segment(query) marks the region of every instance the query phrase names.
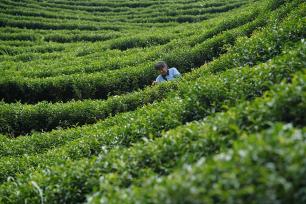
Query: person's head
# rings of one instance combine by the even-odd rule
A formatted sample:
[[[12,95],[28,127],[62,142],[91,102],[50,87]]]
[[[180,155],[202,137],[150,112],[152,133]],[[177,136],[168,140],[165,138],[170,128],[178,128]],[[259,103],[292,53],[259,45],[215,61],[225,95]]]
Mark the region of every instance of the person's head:
[[[165,63],[167,62],[161,61],[155,64],[155,68],[160,74],[164,76],[167,75],[168,67],[169,66]]]

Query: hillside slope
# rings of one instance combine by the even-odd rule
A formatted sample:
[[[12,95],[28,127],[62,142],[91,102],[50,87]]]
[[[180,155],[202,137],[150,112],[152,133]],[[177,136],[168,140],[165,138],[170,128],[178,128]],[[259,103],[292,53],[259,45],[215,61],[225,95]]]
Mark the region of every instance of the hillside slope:
[[[158,1],[52,0],[37,1],[33,0],[1,0],[0,5],[0,147],[0,203],[241,203],[306,203],[306,131],[305,127],[306,97],[306,60],[305,23],[306,3],[301,0],[196,0],[180,1],[162,0]],[[183,74],[180,79],[156,85],[150,85],[157,75],[153,64],[163,59],[172,67],[176,67]]]

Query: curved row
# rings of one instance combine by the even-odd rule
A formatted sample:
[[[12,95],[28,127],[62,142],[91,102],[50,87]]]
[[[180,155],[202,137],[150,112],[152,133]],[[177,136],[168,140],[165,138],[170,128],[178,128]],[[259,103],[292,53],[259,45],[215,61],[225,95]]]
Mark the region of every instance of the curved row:
[[[11,135],[0,135],[0,203],[161,203],[194,202],[217,203],[236,202],[303,203],[306,197],[305,169],[306,135],[305,120],[306,104],[306,62],[305,23],[306,3],[301,0],[272,0],[216,1],[213,9],[243,4],[248,6],[228,12],[227,15],[209,14],[220,18],[197,23],[179,25],[175,23],[130,23],[138,15],[144,17],[146,11],[161,8],[171,18],[182,17],[187,20],[180,10],[168,11],[166,7],[173,8],[186,7],[184,12],[202,12],[201,4],[213,4],[212,0],[203,1],[183,0],[140,1],[74,0],[74,5],[69,5],[70,0],[25,0],[21,2],[3,0],[0,4],[0,11],[7,2],[19,9],[33,6],[33,10],[48,5],[46,12],[60,10],[70,16],[80,13],[81,21],[90,16],[104,18],[107,13],[114,15],[123,9],[127,9],[126,14],[135,15],[120,24],[122,31],[113,31],[121,36],[101,42],[75,42],[63,44],[42,41],[43,37],[55,35],[71,37],[79,34],[89,35],[88,30],[68,32],[64,30],[50,31],[37,29],[38,40],[32,41],[2,41],[0,59],[0,128]],[[25,96],[36,88],[43,90],[60,91],[65,78],[70,82],[73,95],[66,96],[73,101],[52,103],[44,101],[34,105],[19,102],[9,104],[2,96],[1,81],[14,92],[22,85]],[[180,79],[139,90],[142,86],[136,83],[142,77],[154,76],[150,63],[161,58],[184,73]],[[80,99],[93,96],[101,82],[108,77],[107,86],[113,81],[118,86],[120,80],[133,83],[129,91],[124,87],[107,91],[106,100],[94,100],[74,101],[75,95]],[[17,36],[28,29],[0,27],[0,32],[7,30],[5,35]],[[162,45],[151,45],[160,38],[151,31],[170,31],[169,36],[160,36],[167,41]],[[149,19],[159,19],[155,11]],[[15,138],[9,137],[29,133],[34,130],[31,134]],[[159,29],[149,29],[151,25],[157,26],[162,25]],[[24,49],[30,52],[24,53],[13,52]],[[111,9],[102,14],[98,9]],[[39,19],[35,17],[20,16],[20,18]],[[117,5],[127,5],[121,8],[110,8]],[[127,92],[134,91],[125,95],[111,96]],[[44,22],[51,22],[52,18],[45,18]],[[145,41],[154,36],[152,43]],[[62,101],[61,95],[56,100]],[[35,97],[33,103],[39,101]],[[7,49],[12,55],[6,54]]]
[[[32,202],[37,202],[40,197],[35,195],[35,191],[31,186],[32,184],[28,182],[28,173],[31,177],[43,190],[47,187],[51,190],[53,182],[59,191],[46,191],[45,199],[50,200],[56,200],[59,202],[79,202],[85,200],[85,194],[98,187],[104,194],[95,194],[94,197],[102,195],[108,195],[104,193],[110,190],[109,185],[114,189],[114,184],[122,187],[142,176],[146,176],[144,169],[152,168],[152,172],[156,172],[162,174],[167,174],[173,167],[182,163],[193,162],[203,156],[206,156],[218,152],[218,149],[226,147],[234,140],[245,131],[250,132],[259,130],[276,121],[295,122],[296,125],[304,125],[303,114],[294,110],[303,100],[301,93],[304,89],[305,77],[303,74],[298,74],[299,77],[294,79],[293,85],[289,85],[284,84],[276,89],[271,95],[262,99],[258,99],[254,102],[241,104],[225,113],[219,113],[214,116],[210,117],[201,123],[196,122],[185,126],[180,127],[167,133],[164,137],[149,142],[145,144],[137,144],[127,149],[114,149],[109,152],[109,147],[104,146],[98,158],[88,159],[72,162],[68,160],[67,154],[55,155],[39,155],[36,157],[28,157],[24,164],[28,162],[33,165],[33,163],[42,164],[41,168],[48,163],[48,157],[51,165],[55,163],[65,163],[65,165],[55,166],[51,166],[44,170],[34,173],[30,170],[27,174],[18,176],[18,188],[24,188],[27,194],[15,196],[12,192],[12,187],[16,188],[15,184],[11,182],[4,183],[0,188],[3,201],[9,202],[10,199],[32,199]],[[74,188],[68,188],[60,185],[59,179],[63,179],[67,179],[68,185],[71,186],[69,182],[77,182],[80,184]],[[103,185],[99,185],[99,180],[98,178],[104,173]],[[69,172],[64,178],[62,178],[62,171]],[[202,154],[198,154],[200,149],[205,150]],[[24,170],[27,170],[29,166],[24,166]],[[289,109],[282,109],[282,107],[288,107]],[[291,117],[287,118],[289,112]],[[270,107],[273,102],[273,108]],[[115,191],[111,191],[107,193],[112,193]]]
[[[155,75],[155,71],[149,65],[142,68],[135,67],[127,70],[123,69],[112,71],[107,73],[91,74],[76,74],[67,76],[42,79],[37,79],[11,78],[3,77],[1,81],[0,90],[0,97],[9,102],[16,100],[20,100],[26,102],[35,102],[43,100],[54,101],[60,100],[65,101],[72,99],[101,98],[105,98],[110,95],[116,95],[136,90],[138,88],[142,88],[146,85],[151,84],[151,81]],[[222,46],[226,44],[233,44],[237,37],[249,34],[258,27],[263,25],[267,19],[260,18],[255,21],[247,24],[239,28],[227,31],[207,40],[188,51],[183,48],[163,58],[172,66],[179,67],[182,72],[186,72],[192,67],[197,67],[217,56],[223,52]],[[282,40],[300,38],[303,34],[303,19],[299,18],[304,15],[299,13],[303,11],[303,6],[301,6],[294,17],[293,22],[300,26],[296,28],[288,27],[282,33],[294,32],[294,35],[282,35]]]
[[[81,74],[75,74],[67,76],[42,79],[10,78],[2,77],[0,88],[0,97],[8,102],[12,102],[15,100],[21,100],[25,102],[35,102],[43,100],[54,101],[61,100],[66,101],[72,99],[101,98],[105,98],[109,95],[114,95],[132,91],[150,84],[152,79],[155,75],[155,70],[153,70],[151,66],[145,66],[142,68],[136,67],[132,69],[124,70],[125,69],[116,70],[106,73],[79,75]],[[222,51],[222,45],[227,44],[233,44],[236,37],[247,34],[254,29],[263,24],[263,18],[262,20],[247,25],[235,30],[226,32],[208,40],[203,43],[198,45],[190,51],[186,53],[186,50],[182,49],[166,58],[164,59],[174,66],[179,65],[181,71],[185,72],[192,67],[197,67],[201,65],[205,62],[212,59],[213,56],[218,56]],[[10,89],[10,94],[6,91]]]
[[[201,203],[230,203],[234,201],[238,203],[243,203],[247,202],[254,203],[274,203],[283,202],[302,203],[305,199],[305,185],[304,178],[306,170],[305,167],[306,161],[305,157],[306,151],[306,128],[299,129],[293,127],[289,124],[281,124],[275,123],[270,129],[251,135],[247,134],[240,140],[234,142],[232,148],[207,159],[204,156],[192,165],[185,165],[182,169],[178,170],[167,176],[157,176],[147,171],[142,174],[146,175],[145,180],[139,180],[136,185],[132,185],[125,188],[115,187],[116,183],[117,175],[112,174],[110,179],[101,176],[97,182],[101,189],[96,190],[90,189],[84,193],[91,191],[91,195],[87,195],[87,199],[88,203],[99,203],[103,201],[107,203],[163,203],[167,202],[172,203],[188,203],[192,202]],[[48,191],[45,194],[45,200],[55,200],[59,202],[69,199],[60,194],[54,195]],[[40,184],[42,179],[35,180]],[[38,202],[38,197],[32,201]],[[93,178],[88,182],[94,183]],[[78,196],[72,196],[71,200]],[[297,148],[299,151],[292,150]],[[24,198],[28,198],[26,194]]]
[[[106,101],[83,101],[54,104],[40,103],[34,106],[17,104],[1,104],[1,110],[2,132],[14,134],[26,133],[33,129],[38,130],[42,129],[49,130],[59,126],[64,127],[68,127],[75,124],[81,125],[87,123],[91,123],[117,113],[132,110],[144,104],[153,102],[155,99],[160,100],[166,96],[168,92],[172,92],[181,86],[174,83],[167,83],[160,86],[145,89],[145,90],[121,96],[113,97]],[[247,64],[253,65],[268,59],[272,56],[280,52],[280,49],[286,41],[278,41],[279,35],[271,35],[271,28],[267,28],[263,32],[253,36],[249,39],[241,39],[227,54],[223,55],[218,59],[198,70],[192,72],[184,77],[185,80],[193,80],[210,72],[217,72],[231,67],[240,66]],[[244,50],[239,48],[243,46]],[[257,49],[261,46],[261,50]],[[281,26],[279,29],[283,29]]]
[[[235,103],[239,99],[253,98],[254,96],[261,95],[263,90],[267,89],[267,85],[273,83],[277,83],[282,79],[290,75],[290,73],[303,68],[304,64],[299,60],[303,59],[301,49],[304,50],[303,46],[291,54],[282,56],[276,59],[272,63],[262,65],[254,69],[250,69],[248,66],[243,69],[238,68],[227,71],[217,76],[212,76],[199,79],[194,82],[189,82],[181,85],[182,89],[177,93],[169,97],[164,101],[150,105],[129,113],[119,114],[113,117],[92,125],[65,130],[59,130],[48,133],[34,134],[29,137],[20,137],[15,140],[11,140],[7,138],[1,137],[1,156],[12,156],[37,154],[45,152],[52,148],[66,144],[64,147],[55,149],[50,155],[55,156],[57,152],[71,158],[77,158],[89,156],[98,153],[104,145],[116,146],[119,145],[128,146],[132,143],[139,140],[143,137],[152,134],[156,136],[160,135],[161,131],[173,128],[183,123],[201,118],[214,112],[222,110],[224,105],[230,105]],[[11,171],[13,171],[12,165],[13,159],[6,164],[11,165]]]
[[[178,44],[181,46],[189,43],[190,39],[199,43],[227,29],[234,28],[245,23],[254,18],[258,14],[257,10],[250,12],[236,12],[233,16],[227,15],[218,20],[217,28],[214,28],[215,23],[208,22],[199,24],[194,26],[189,26],[179,27],[173,32],[177,32],[180,34],[172,34],[169,29],[163,29],[167,34],[162,37],[167,39],[171,38],[172,42],[167,44],[165,47],[157,47],[144,50],[140,50],[142,54],[149,52],[149,60],[152,61],[155,57],[160,57],[161,53],[167,53],[174,49]],[[121,58],[119,63],[117,59],[111,64],[103,62],[99,62],[99,66],[94,65],[96,58],[90,60],[94,61],[85,67],[80,59],[76,59],[75,57],[67,59],[67,57],[63,60],[69,61],[73,68],[67,67],[64,62],[61,62],[61,69],[58,68],[58,60],[48,63],[48,67],[47,71],[43,66],[43,62],[36,61],[30,64],[23,64],[22,67],[27,67],[19,71],[20,74],[24,76],[30,77],[34,76],[41,77],[53,76],[63,74],[71,74],[81,72],[91,73],[105,69],[114,69],[112,64],[115,64],[115,68],[119,66],[123,67],[129,64],[122,58],[128,56],[127,52],[122,53],[116,53],[116,56],[120,54]],[[137,41],[147,39],[149,35],[142,35],[137,35],[132,38],[130,37],[121,38],[114,41],[110,41],[109,45],[106,44],[102,47],[113,47],[111,46],[120,47],[127,46],[131,47],[129,44],[137,45]],[[146,61],[146,58],[140,58],[139,52],[134,52],[136,56],[128,60],[132,62],[139,61]],[[110,50],[105,50],[100,57],[102,59],[103,55],[107,55],[107,61],[111,61]],[[10,69],[5,72],[10,75],[15,75],[15,73],[10,73]],[[195,33],[190,33],[190,29],[199,31]],[[95,49],[99,50],[102,45],[98,45]],[[177,38],[181,38],[185,40],[173,40]],[[16,56],[10,60],[16,61]],[[61,34],[57,37],[63,38]],[[230,18],[229,19],[222,21],[222,19]],[[87,43],[87,50],[90,50]],[[66,51],[64,56],[67,56],[67,51]],[[210,30],[206,30],[209,26]],[[204,35],[202,32],[204,27]],[[67,46],[64,47],[67,50]]]
[[[202,5],[202,8],[187,8],[181,9],[176,5],[170,4],[166,4],[163,8],[141,9],[140,11],[133,9],[132,12],[128,9],[123,12],[120,6],[120,12],[108,12],[106,7],[101,8],[93,7],[94,10],[106,10],[98,16],[88,15],[78,15],[78,18],[74,15],[68,14],[67,16],[67,11],[64,13],[61,6],[60,13],[61,19],[78,20],[84,20],[96,22],[114,22],[118,21],[123,22],[162,22],[159,17],[162,15],[164,19],[169,19],[170,22],[172,16],[177,16],[176,19],[179,19],[180,16],[189,15],[201,15],[209,13],[223,12],[228,10],[242,6],[246,2],[236,1],[230,2],[223,2],[216,5],[211,5],[211,3],[207,2]],[[0,8],[2,11],[2,13],[23,16],[43,17],[49,19],[59,19],[58,12],[40,11],[44,8],[38,8],[28,7],[30,5],[25,5],[26,7],[19,7],[23,5],[14,6],[10,6],[9,4],[0,3]],[[73,13],[79,7],[73,6]],[[93,11],[86,9],[86,11],[91,12],[97,12]],[[199,17],[195,17],[196,20]],[[108,18],[111,16],[113,18]]]

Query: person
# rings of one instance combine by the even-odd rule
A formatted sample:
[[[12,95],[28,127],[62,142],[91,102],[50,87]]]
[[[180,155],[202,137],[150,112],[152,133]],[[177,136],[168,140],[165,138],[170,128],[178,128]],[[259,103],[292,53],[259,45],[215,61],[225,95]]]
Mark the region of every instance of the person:
[[[165,61],[161,61],[155,64],[155,68],[160,74],[152,84],[157,84],[163,82],[172,80],[181,76],[180,72],[174,67],[170,68],[168,68],[168,66]]]

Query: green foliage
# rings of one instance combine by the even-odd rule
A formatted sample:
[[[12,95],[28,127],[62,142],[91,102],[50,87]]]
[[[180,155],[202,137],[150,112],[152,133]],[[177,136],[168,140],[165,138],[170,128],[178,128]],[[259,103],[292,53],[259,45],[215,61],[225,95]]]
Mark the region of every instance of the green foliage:
[[[89,198],[89,203],[98,203],[102,200],[108,203],[163,203],[167,202],[172,203],[242,203],[246,202],[253,203],[285,203],[289,202],[298,203],[305,201],[305,185],[304,178],[306,170],[305,167],[306,162],[305,157],[306,143],[305,145],[306,132],[305,128],[301,129],[295,129],[291,125],[281,124],[273,124],[272,128],[253,135],[244,135],[241,139],[234,143],[231,149],[216,155],[210,159],[201,158],[195,164],[186,166],[165,177],[152,176],[147,178],[147,182],[142,183],[138,186],[131,186],[125,189],[120,189],[116,188],[109,194],[96,194]],[[101,187],[105,181],[101,178]],[[297,148],[297,152],[291,150]]]
[[[287,107],[293,111],[298,107],[304,105],[300,112],[294,112],[291,116],[297,119],[294,124],[298,126],[304,126],[306,122],[302,112],[305,108],[305,88],[304,84],[306,79],[304,73],[299,73],[293,80],[292,84],[275,85],[271,92],[267,93],[264,98],[259,98],[254,101],[242,103],[224,113],[218,113],[200,122],[194,122],[177,128],[166,133],[162,137],[149,142],[149,138],[143,143],[136,144],[128,149],[122,148],[109,149],[107,146],[103,146],[99,157],[96,157],[91,160],[84,159],[74,162],[68,161],[67,153],[52,151],[47,154],[27,157],[26,160],[20,160],[6,159],[11,168],[14,162],[20,171],[20,164],[26,165],[27,162],[32,165],[36,163],[41,165],[50,164],[56,162],[65,163],[65,166],[55,166],[50,168],[46,171],[42,170],[34,174],[20,176],[17,181],[20,193],[17,198],[12,195],[11,202],[15,202],[19,199],[23,199],[21,195],[31,199],[32,203],[40,197],[35,196],[35,191],[28,182],[28,175],[43,189],[48,188],[48,191],[44,191],[46,201],[67,202],[75,202],[84,199],[84,192],[90,192],[92,188],[102,193],[95,193],[91,199],[95,199],[99,196],[107,197],[110,203],[113,199],[120,198],[121,188],[128,187],[132,183],[136,185],[155,185],[154,177],[143,183],[140,178],[144,179],[154,172],[160,175],[169,174],[173,168],[195,162],[203,157],[209,156],[232,147],[235,140],[241,140],[245,139],[246,134],[251,133],[257,130],[273,126],[273,122],[278,121],[286,122],[287,110],[282,107]],[[16,188],[14,182],[7,182],[1,186],[0,191],[2,194],[3,201],[8,201],[3,193],[12,191],[10,188]],[[78,142],[78,148],[75,148],[73,155],[81,152],[85,153],[86,147],[83,142]],[[82,143],[82,151],[79,149]],[[5,166],[2,159],[2,167]],[[26,166],[25,171],[30,167]],[[7,170],[11,170],[8,165]],[[87,175],[91,174],[90,179]]]
[[[122,39],[117,39],[119,40],[112,41],[111,46],[110,44],[111,49],[115,49],[126,50],[130,48],[139,47],[144,47],[162,44],[166,44],[167,43],[171,40],[172,36],[165,36],[151,35],[153,36],[135,37],[126,37]]]
[[[0,180],[12,175],[18,170],[20,172],[27,169],[32,165],[36,166],[41,165],[50,158],[49,162],[54,161],[54,156],[59,162],[59,158],[70,159],[76,159],[95,155],[101,151],[104,146],[128,146],[142,139],[150,138],[150,134],[157,138],[161,135],[163,130],[168,130],[186,122],[195,120],[220,111],[226,106],[230,106],[246,98],[254,98],[254,96],[262,95],[262,91],[266,89],[269,84],[277,83],[288,74],[300,69],[303,65],[293,62],[300,61],[300,51],[293,52],[295,53],[285,55],[274,60],[268,64],[269,68],[264,64],[250,70],[248,66],[243,69],[234,69],[223,73],[219,76],[211,76],[205,79],[206,83],[201,83],[202,77],[194,82],[189,82],[181,89],[177,95],[159,103],[150,105],[131,113],[120,114],[92,126],[61,131],[54,131],[50,133],[33,135],[28,138],[19,138],[19,142],[3,141],[1,147],[1,156],[10,156],[28,154],[20,159],[12,157],[0,160],[2,168]],[[45,152],[48,144],[53,146],[62,144],[67,142],[67,144],[44,154],[32,157],[28,155],[34,153]],[[301,109],[306,108],[295,104],[305,100],[298,97],[304,89],[296,89],[300,91],[292,95],[293,99],[297,95],[297,100],[292,102],[293,107],[300,106]],[[294,112],[292,118],[297,118],[294,122],[303,124],[303,115]],[[274,110],[276,120],[288,121],[282,117],[288,112],[282,111],[278,114]],[[288,63],[293,67],[289,70],[284,69]],[[264,118],[259,119],[263,125],[265,128]],[[288,108],[289,101],[284,102]],[[303,77],[298,83],[303,82]],[[79,138],[71,142],[69,140]],[[247,123],[248,119],[243,122]],[[24,166],[20,166],[21,162]]]
[[[0,135],[0,203],[240,203],[306,203],[305,117],[306,105],[305,66],[305,2],[301,0],[242,0],[170,1],[166,0],[108,1],[93,0],[24,1],[1,0],[0,8],[0,132],[7,135]],[[165,60],[170,67],[177,67],[183,75],[180,79],[149,87],[157,74],[151,65],[160,60]]]
[[[105,73],[89,74],[77,74],[66,76],[61,76],[43,79],[26,79],[22,77],[3,77],[0,82],[0,97],[4,99],[8,102],[12,102],[16,100],[20,100],[24,102],[35,102],[43,100],[54,101],[66,101],[72,99],[105,98],[110,95],[116,95],[136,90],[142,88],[146,85],[151,84],[151,81],[155,74],[155,70],[147,64],[135,67],[126,72],[119,70]],[[188,52],[183,49],[178,50],[174,55],[171,54],[164,58],[172,65],[180,68],[182,72],[190,70],[190,68],[199,66],[208,61],[209,61],[223,53],[221,46],[228,44],[233,44],[238,36],[242,36],[250,34],[253,30],[262,25],[263,18],[236,29],[227,31],[212,38],[196,46]],[[285,21],[278,29],[283,29],[282,33],[293,33],[289,35],[281,35],[282,39],[276,38],[277,42],[285,42],[288,40],[296,40],[302,38],[304,32],[303,21],[302,19],[304,7],[302,6],[297,12],[293,11],[293,13],[287,21],[287,25]],[[297,24],[297,27],[286,26],[293,22]]]
[[[160,100],[166,96],[168,92],[171,92],[181,87],[171,83],[169,85],[164,84],[160,87],[156,87],[148,88],[144,91],[135,92],[127,95],[112,97],[105,101],[81,101],[65,103],[48,104],[43,102],[33,106],[29,105],[23,107],[21,104],[1,105],[1,112],[2,124],[1,132],[15,135],[28,133],[32,130],[48,130],[53,129],[59,126],[65,128],[77,124],[93,123],[99,119],[103,119],[109,116],[117,113],[135,109],[140,106],[151,102]],[[275,55],[281,52],[282,47],[287,42],[286,40],[278,41],[286,36],[285,32],[277,35],[271,35],[271,29],[284,29],[280,27],[271,26],[251,36],[251,38],[242,38],[230,49],[228,53],[224,54],[218,59],[199,69],[192,74],[186,76],[186,80],[194,80],[200,76],[209,74],[208,70],[214,73],[237,66],[254,65],[266,60]],[[218,47],[218,43],[223,39],[224,41],[224,36],[232,38],[231,35],[220,35],[222,36],[209,39],[206,43],[207,47],[198,47],[199,52],[208,53],[212,46]],[[277,10],[277,15],[288,11],[290,6]],[[73,89],[79,97],[84,97],[81,91],[78,91],[78,87],[73,87]],[[247,27],[258,24],[255,20],[254,23],[246,24]],[[81,84],[82,89],[87,88],[87,84]],[[277,17],[272,15],[271,21]],[[185,58],[179,58],[176,63],[183,59]],[[260,47],[257,45],[260,44],[266,43]],[[233,32],[236,36],[237,29]],[[202,60],[210,56],[206,55]],[[262,18],[258,18],[260,23]],[[130,76],[125,79],[129,80]],[[253,59],[255,55],[257,59]]]

